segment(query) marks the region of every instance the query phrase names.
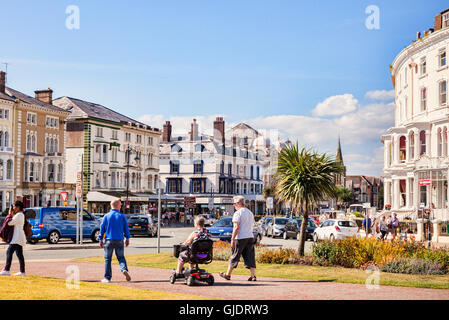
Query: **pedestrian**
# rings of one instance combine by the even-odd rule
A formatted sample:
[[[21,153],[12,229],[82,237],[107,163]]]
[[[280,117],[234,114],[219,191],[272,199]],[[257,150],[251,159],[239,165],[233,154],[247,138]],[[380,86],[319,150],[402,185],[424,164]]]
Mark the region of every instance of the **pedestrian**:
[[[178,210],[176,213],[176,222],[179,223],[180,221],[180,214]]]
[[[393,213],[393,218],[391,220],[391,224],[393,232],[393,237],[395,238],[397,236],[399,224],[399,219],[398,221],[397,214],[395,213]]]
[[[20,272],[15,274],[13,275],[20,276],[26,276],[25,269],[25,260],[23,254],[23,248],[26,243],[26,238],[25,233],[23,228],[25,223],[25,216],[23,212],[24,204],[20,201],[16,201],[9,211],[9,215],[13,218],[7,224],[14,227],[13,235],[6,253],[6,264],[3,270],[0,275],[10,275],[10,270],[12,262],[13,254],[16,253],[18,260],[19,258]]]
[[[100,281],[103,283],[110,283],[112,276],[112,271],[111,264],[112,256],[114,251],[119,262],[121,271],[127,281],[131,280],[124,254],[124,246],[128,247],[129,245],[130,234],[127,220],[124,214],[120,212],[121,204],[120,200],[113,200],[111,203],[111,211],[105,215],[101,223],[99,239],[101,248],[104,248],[105,254],[105,272],[104,279]],[[124,237],[127,240],[124,242]]]
[[[385,216],[383,216],[380,221],[379,224],[379,228],[381,233],[380,240],[385,240],[385,236],[387,235],[388,231],[388,225]]]
[[[255,273],[256,267],[253,230],[255,222],[253,213],[245,207],[245,200],[243,196],[234,196],[234,207],[236,211],[233,216],[232,220],[233,224],[233,230],[231,238],[231,256],[229,262],[228,268],[226,273],[220,272],[219,275],[225,279],[230,281],[232,272],[238,265],[241,256],[243,256],[244,263],[246,268],[250,269],[251,275],[248,281],[256,281],[256,277]]]
[[[370,219],[369,214],[367,214],[367,215],[363,220],[362,224],[363,228],[364,229],[367,236],[371,233],[371,228],[372,224],[371,217]]]

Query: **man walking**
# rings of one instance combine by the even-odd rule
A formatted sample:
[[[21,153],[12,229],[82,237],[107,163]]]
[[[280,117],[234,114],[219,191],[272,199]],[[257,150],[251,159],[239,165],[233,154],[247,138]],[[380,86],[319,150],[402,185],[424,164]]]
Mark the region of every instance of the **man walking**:
[[[370,233],[371,235],[371,228],[372,222],[370,216],[369,218],[369,213],[367,213],[365,218],[363,219],[362,224],[364,230],[365,230],[366,235],[367,237]]]
[[[251,276],[247,281],[256,281],[255,271],[256,267],[253,229],[255,224],[253,213],[248,209],[244,205],[245,200],[243,196],[236,196],[234,199],[234,207],[236,211],[233,216],[233,230],[231,238],[231,245],[232,251],[227,272],[226,273],[220,272],[220,276],[227,280],[230,280],[232,271],[237,267],[241,256],[243,257],[246,268],[250,269]]]
[[[397,217],[397,214],[395,213],[393,213],[393,218],[391,220],[391,224],[393,233],[393,237],[394,239],[397,235],[399,225],[399,221]]]
[[[381,235],[380,239],[383,240],[385,240],[385,238],[388,232],[388,225],[385,216],[382,216],[382,219],[381,219],[379,224]]]
[[[112,276],[111,260],[114,251],[119,262],[121,271],[126,278],[127,282],[131,280],[124,255],[124,245],[128,248],[130,235],[127,220],[124,214],[120,212],[121,204],[120,200],[113,200],[111,203],[111,211],[105,215],[101,223],[99,239],[101,248],[104,248],[105,254],[105,272],[104,279],[100,282],[105,283],[110,283]],[[124,241],[124,237],[126,237],[125,244]],[[103,239],[106,241],[103,243]]]

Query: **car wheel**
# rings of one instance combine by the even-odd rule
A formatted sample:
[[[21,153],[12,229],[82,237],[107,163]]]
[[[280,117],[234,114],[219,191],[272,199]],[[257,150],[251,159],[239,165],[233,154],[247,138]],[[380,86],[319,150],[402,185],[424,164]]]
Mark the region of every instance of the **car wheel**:
[[[71,240],[74,244],[75,243],[77,242],[76,238],[71,238]]]
[[[214,277],[211,275],[206,281],[209,286],[212,286],[214,283]]]
[[[332,243],[335,239],[335,237],[332,233],[329,238],[329,239]]]
[[[175,275],[173,273],[170,277],[170,283],[173,284],[175,283],[176,279]]]
[[[57,244],[60,238],[60,235],[58,231],[53,231],[48,235],[47,242],[50,244]]]
[[[194,278],[191,276],[189,276],[186,280],[186,284],[189,286],[193,286],[194,282]]]
[[[283,235],[283,239],[286,240],[289,238],[286,231],[284,231]]]
[[[97,243],[99,242],[99,236],[100,230],[96,229],[98,230],[95,230],[91,236],[91,238],[92,242]]]
[[[316,244],[318,241],[318,237],[316,233],[314,233],[313,236],[313,240]]]

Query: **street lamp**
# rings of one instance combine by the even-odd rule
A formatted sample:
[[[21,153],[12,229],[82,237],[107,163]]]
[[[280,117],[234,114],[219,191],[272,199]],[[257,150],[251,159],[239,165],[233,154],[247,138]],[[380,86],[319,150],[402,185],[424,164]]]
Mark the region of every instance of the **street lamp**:
[[[139,156],[138,151],[134,150],[130,148],[129,144],[128,144],[126,152],[127,170],[127,177],[126,196],[125,209],[125,213],[128,213],[129,199],[129,168],[130,156],[132,152],[135,152],[136,154],[135,161],[139,161],[140,160]]]

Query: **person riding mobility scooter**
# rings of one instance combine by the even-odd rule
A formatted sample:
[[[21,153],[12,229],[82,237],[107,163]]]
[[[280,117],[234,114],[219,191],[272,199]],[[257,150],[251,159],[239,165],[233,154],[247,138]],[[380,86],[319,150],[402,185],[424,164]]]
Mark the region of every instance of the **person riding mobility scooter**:
[[[191,234],[184,244],[174,245],[174,255],[178,260],[178,265],[177,270],[173,270],[170,279],[170,283],[174,284],[177,279],[185,279],[185,283],[190,286],[197,282],[204,282],[210,285],[214,285],[214,278],[212,274],[207,272],[203,269],[199,268],[198,264],[208,264],[212,262],[213,256],[213,242],[210,238],[208,230],[204,228],[204,217],[197,217],[195,220],[195,226],[196,230]],[[191,267],[190,269],[184,269],[183,266],[185,262],[189,262]]]

